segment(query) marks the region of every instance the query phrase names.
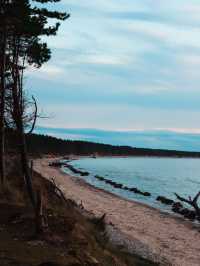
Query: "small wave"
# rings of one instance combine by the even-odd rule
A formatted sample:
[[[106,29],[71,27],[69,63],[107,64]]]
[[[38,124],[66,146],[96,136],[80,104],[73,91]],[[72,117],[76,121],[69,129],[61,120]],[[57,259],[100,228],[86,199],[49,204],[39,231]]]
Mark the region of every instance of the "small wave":
[[[200,181],[194,180],[189,178],[188,180],[187,178],[188,181],[194,184],[200,185]]]

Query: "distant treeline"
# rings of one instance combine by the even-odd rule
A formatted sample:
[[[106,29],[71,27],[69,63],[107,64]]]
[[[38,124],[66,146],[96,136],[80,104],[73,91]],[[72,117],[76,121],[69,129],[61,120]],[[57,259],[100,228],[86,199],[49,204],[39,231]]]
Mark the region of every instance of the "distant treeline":
[[[31,135],[26,135],[28,147],[28,151],[33,155],[41,155],[45,154],[60,155],[68,155],[72,154],[77,155],[117,156],[137,156],[172,157],[187,157],[200,158],[200,152],[188,152],[172,150],[151,149],[139,148],[135,148],[127,146],[115,146],[106,144],[96,143],[84,141],[76,141],[59,139],[51,136],[34,134],[29,134]],[[16,141],[17,137],[14,131],[8,131],[7,134],[7,149],[10,151],[17,149],[14,145],[18,142]]]

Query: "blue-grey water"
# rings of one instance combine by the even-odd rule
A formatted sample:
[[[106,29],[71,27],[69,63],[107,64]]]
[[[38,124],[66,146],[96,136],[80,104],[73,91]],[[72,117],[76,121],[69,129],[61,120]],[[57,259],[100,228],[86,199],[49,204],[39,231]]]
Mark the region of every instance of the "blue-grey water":
[[[130,200],[134,200],[145,203],[154,207],[167,210],[170,208],[156,201],[156,197],[160,195],[173,199],[175,199],[175,192],[188,197],[189,195],[194,196],[200,189],[200,159],[176,158],[160,158],[138,157],[130,157],[128,158],[99,158],[95,159],[91,158],[85,158],[73,161],[69,163],[78,169],[88,171],[91,175],[82,178],[87,182],[95,186],[116,194]],[[93,176],[99,175],[129,187],[136,187],[141,190],[149,192],[153,195],[151,197],[147,197],[123,190],[114,188],[110,185],[98,180]],[[67,169],[64,169],[67,173],[71,172]]]

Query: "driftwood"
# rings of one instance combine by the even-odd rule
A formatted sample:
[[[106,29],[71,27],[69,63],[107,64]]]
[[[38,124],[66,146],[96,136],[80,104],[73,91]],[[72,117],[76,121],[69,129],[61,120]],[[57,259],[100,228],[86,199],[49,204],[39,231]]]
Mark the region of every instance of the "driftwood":
[[[101,231],[105,231],[106,221],[105,223],[106,213],[105,213],[100,217],[93,217],[91,220],[91,222],[97,226]]]
[[[33,162],[31,159],[30,164],[30,184],[31,194],[34,195],[34,204],[35,222],[35,229],[36,235],[40,236],[46,232],[47,232],[48,228],[48,222],[47,217],[44,213],[44,207],[43,196],[41,192],[41,190],[34,191],[32,183],[33,175]]]
[[[34,96],[32,96],[33,103],[35,108],[32,119],[33,121],[30,131],[29,130],[28,134],[31,134],[33,131],[35,127],[36,122],[38,115],[38,109],[36,99],[35,100]]]
[[[36,234],[39,235],[43,234],[44,233],[48,230],[48,225],[47,218],[44,214],[43,209],[44,204],[43,203],[43,198],[41,193],[42,192],[38,190],[36,194],[36,204],[35,212],[36,226]]]
[[[198,204],[198,200],[200,196],[200,190],[192,200],[192,198],[190,195],[188,199],[187,199],[180,196],[176,193],[175,194],[178,200],[182,201],[180,202],[184,202],[186,203],[193,207],[196,213],[197,218],[200,219],[200,206]]]
[[[68,199],[67,199],[62,191],[57,185],[54,178],[52,178],[50,179],[52,184],[54,188],[54,192],[57,197],[59,197],[59,199],[60,199],[67,205],[65,206],[69,206],[69,203],[71,207],[72,205],[78,208],[84,209],[83,204],[82,206],[82,202],[79,206],[74,200]]]
[[[66,203],[68,204],[69,203],[68,198],[67,200],[64,194],[60,188],[56,185],[55,180],[54,178],[51,178],[51,181],[54,187],[55,194],[60,198]]]

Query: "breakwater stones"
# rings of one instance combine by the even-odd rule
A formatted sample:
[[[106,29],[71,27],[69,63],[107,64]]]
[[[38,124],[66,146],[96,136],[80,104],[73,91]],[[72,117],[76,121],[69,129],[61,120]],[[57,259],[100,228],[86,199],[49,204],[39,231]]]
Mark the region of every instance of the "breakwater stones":
[[[124,190],[132,192],[138,194],[142,195],[146,197],[152,196],[150,195],[152,194],[148,192],[144,192],[140,190],[139,189],[134,187],[135,188],[131,188],[123,185],[124,184],[118,183],[116,182],[108,179],[104,177],[97,175],[95,175],[95,178],[106,183],[107,184],[108,184],[115,188]]]
[[[100,181],[104,182],[107,184],[108,184],[117,189],[120,189],[132,192],[136,194],[138,194],[142,195],[146,197],[150,197],[151,195],[152,194],[148,192],[144,192],[135,187],[129,188],[131,187],[124,186],[123,184],[119,183],[116,182],[101,176],[97,175],[95,175],[95,178]],[[67,168],[72,172],[75,174],[79,174],[81,176],[89,176],[89,172],[78,170],[80,169],[77,169],[71,165],[65,162],[58,161],[54,161],[54,162],[49,163],[49,166],[54,167],[61,167],[63,166]]]
[[[49,165],[51,167],[61,167],[66,164],[60,161],[53,161],[55,162],[50,162]]]
[[[70,170],[72,172],[76,174],[78,174],[82,176],[88,176],[89,174],[89,172],[79,170],[73,167],[72,165],[65,163],[64,166]]]
[[[78,174],[82,176],[88,176],[89,174],[89,172],[83,171],[77,169],[71,165],[65,162],[57,161],[53,161],[55,162],[50,162],[49,165],[51,167],[58,167],[58,168],[63,166],[67,168],[72,172],[76,174]]]
[[[156,199],[156,200],[161,202],[162,203],[166,205],[171,205],[175,202],[174,201],[170,199],[163,196],[158,196]]]

